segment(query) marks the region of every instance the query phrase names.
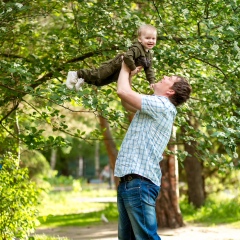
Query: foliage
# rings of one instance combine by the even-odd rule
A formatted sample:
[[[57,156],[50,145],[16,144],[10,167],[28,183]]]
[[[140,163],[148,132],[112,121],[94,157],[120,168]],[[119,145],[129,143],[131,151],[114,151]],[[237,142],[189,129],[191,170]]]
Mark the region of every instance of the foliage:
[[[72,176],[66,176],[60,175],[62,176],[53,176],[49,178],[45,178],[45,180],[49,182],[51,185],[52,186],[72,186],[73,182],[73,180],[74,180]]]
[[[231,169],[225,169],[225,171],[224,172],[218,171],[219,170],[213,167],[208,167],[210,168],[205,168],[203,172],[205,180],[205,188],[204,188],[206,196],[211,195],[214,193],[216,194],[225,191],[225,192],[229,192],[231,193],[239,189],[240,170],[238,168],[237,170]],[[180,183],[179,185],[180,195],[187,195],[188,189],[186,182],[184,181],[185,179],[184,173],[181,168],[180,171]]]
[[[188,204],[186,200],[183,200],[180,205],[182,213],[184,217],[187,222],[193,222],[202,223],[210,225],[217,224],[223,224],[230,223],[236,226],[240,224],[239,220],[240,218],[240,196],[238,195],[233,198],[226,198],[226,194],[225,193],[224,197],[218,194],[219,195],[213,195],[209,197],[206,201],[205,205],[199,209],[194,208],[191,204]]]
[[[28,168],[29,174],[30,179],[36,179],[41,177],[42,179],[44,176],[48,176],[51,175],[50,166],[45,157],[39,152],[35,150],[32,151],[26,150],[21,153],[21,157],[20,166],[26,168]]]
[[[238,170],[226,169],[225,172],[221,173],[223,172],[212,171],[211,173],[211,167],[210,169],[210,173],[204,174],[207,176],[209,176],[205,178],[206,182],[205,180],[206,187],[205,188],[207,194],[217,193],[219,192],[226,191],[233,192],[237,190],[235,189],[239,189],[240,170]]]
[[[29,181],[27,168],[18,168],[17,161],[13,155],[9,154],[4,156],[0,163],[2,164],[2,168],[0,171],[0,197],[1,201],[0,208],[1,215],[0,222],[0,238],[4,240],[11,239],[15,237],[23,239],[30,234],[36,226],[37,214],[36,206],[38,205],[38,197],[40,192],[34,183]]]
[[[196,2],[192,0],[186,2],[180,1],[169,2],[141,1],[87,1],[73,2],[58,0],[51,1],[41,0],[37,3],[25,0],[1,2],[0,55],[1,76],[0,93],[1,98],[0,109],[0,124],[1,129],[11,141],[19,140],[30,149],[43,149],[70,145],[64,134],[81,139],[92,138],[100,138],[101,134],[96,128],[91,138],[86,131],[90,122],[86,120],[86,114],[93,119],[99,114],[108,118],[118,147],[128,123],[117,99],[114,83],[101,88],[87,86],[80,92],[69,91],[63,84],[68,70],[72,69],[96,67],[102,62],[111,58],[117,54],[126,50],[129,45],[136,37],[136,29],[142,22],[154,24],[158,30],[158,42],[154,52],[154,65],[157,77],[168,74],[179,74],[188,77],[193,88],[193,93],[191,101],[180,109],[175,124],[179,127],[184,126],[187,132],[184,136],[179,130],[178,141],[189,143],[193,140],[198,143],[196,155],[201,160],[221,168],[239,166],[239,131],[240,127],[239,118],[239,61],[240,55],[239,40],[239,10],[237,1],[226,1]],[[134,86],[137,91],[144,93],[150,92],[142,74],[138,79],[134,79]],[[14,131],[15,120],[12,114],[18,109],[20,132]],[[77,122],[81,122],[82,127],[69,122],[74,117]]]

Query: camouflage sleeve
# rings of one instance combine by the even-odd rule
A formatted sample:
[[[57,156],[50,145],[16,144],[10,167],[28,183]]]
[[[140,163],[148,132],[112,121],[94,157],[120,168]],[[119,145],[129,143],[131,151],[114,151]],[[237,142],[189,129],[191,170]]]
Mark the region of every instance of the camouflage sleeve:
[[[128,66],[131,71],[135,70],[136,69],[135,60],[137,58],[141,55],[141,53],[139,49],[139,48],[132,46],[134,47],[130,47],[128,51],[125,54],[123,60],[127,66]]]
[[[149,67],[145,68],[144,69],[146,75],[147,81],[148,79],[149,84],[151,84],[155,83],[155,73],[153,67],[153,57],[151,53],[150,55],[151,63]]]
[[[155,83],[155,73],[153,67],[152,69],[152,65],[151,63],[150,67],[144,69],[146,75],[147,81],[148,79],[149,84],[151,84]]]

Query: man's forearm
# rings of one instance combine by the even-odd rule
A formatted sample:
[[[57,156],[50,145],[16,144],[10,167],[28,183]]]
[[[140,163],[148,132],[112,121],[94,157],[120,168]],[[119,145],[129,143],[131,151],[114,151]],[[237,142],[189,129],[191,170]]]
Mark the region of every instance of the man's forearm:
[[[132,90],[131,85],[131,81],[130,70],[124,62],[122,65],[122,66],[117,83],[117,93],[118,95],[121,99],[123,101],[130,105],[134,108],[137,109],[141,109],[141,95]]]
[[[131,82],[130,71],[128,67],[124,64],[123,63],[122,69],[121,69],[117,83],[117,93],[120,94],[123,92],[132,91],[131,86]]]

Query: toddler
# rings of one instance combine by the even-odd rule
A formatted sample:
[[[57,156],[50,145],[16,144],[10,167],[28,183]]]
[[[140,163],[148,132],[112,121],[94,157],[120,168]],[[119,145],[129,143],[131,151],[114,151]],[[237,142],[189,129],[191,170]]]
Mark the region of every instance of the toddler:
[[[117,55],[115,58],[103,63],[99,68],[93,69],[81,69],[77,71],[69,71],[67,77],[66,84],[67,88],[79,90],[84,82],[97,86],[103,86],[117,81],[122,65],[123,60],[131,71],[132,76],[133,75],[138,72],[138,66],[142,66],[145,72],[147,81],[149,82],[151,89],[155,81],[155,75],[154,71],[152,67],[152,54],[150,50],[156,45],[157,31],[155,27],[151,25],[146,24],[139,27],[137,34],[138,36],[138,41],[132,45],[126,53]]]

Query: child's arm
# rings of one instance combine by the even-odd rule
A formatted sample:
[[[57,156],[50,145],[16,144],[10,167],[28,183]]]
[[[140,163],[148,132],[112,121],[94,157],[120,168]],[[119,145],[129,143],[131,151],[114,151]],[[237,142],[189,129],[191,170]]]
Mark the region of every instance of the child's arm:
[[[146,78],[150,85],[151,88],[151,85],[155,83],[155,73],[153,68],[152,67],[152,63],[151,66],[147,68],[144,68],[145,74],[146,74]]]
[[[139,71],[137,66],[136,69],[132,71],[131,71],[130,75],[132,76],[138,73]]]
[[[136,70],[135,59],[139,57],[140,55],[141,57],[141,53],[138,47],[132,46],[124,55],[123,60],[126,65],[127,65],[131,72],[132,72],[134,73],[132,75],[136,74],[137,72]],[[136,71],[134,72],[132,71]]]
[[[153,85],[155,82],[155,73],[153,67],[152,68],[153,62],[153,57],[151,53],[149,53],[149,57],[151,61],[150,64],[150,66],[146,68],[144,68],[145,74],[146,74],[146,78],[150,85],[151,90],[153,86]]]

